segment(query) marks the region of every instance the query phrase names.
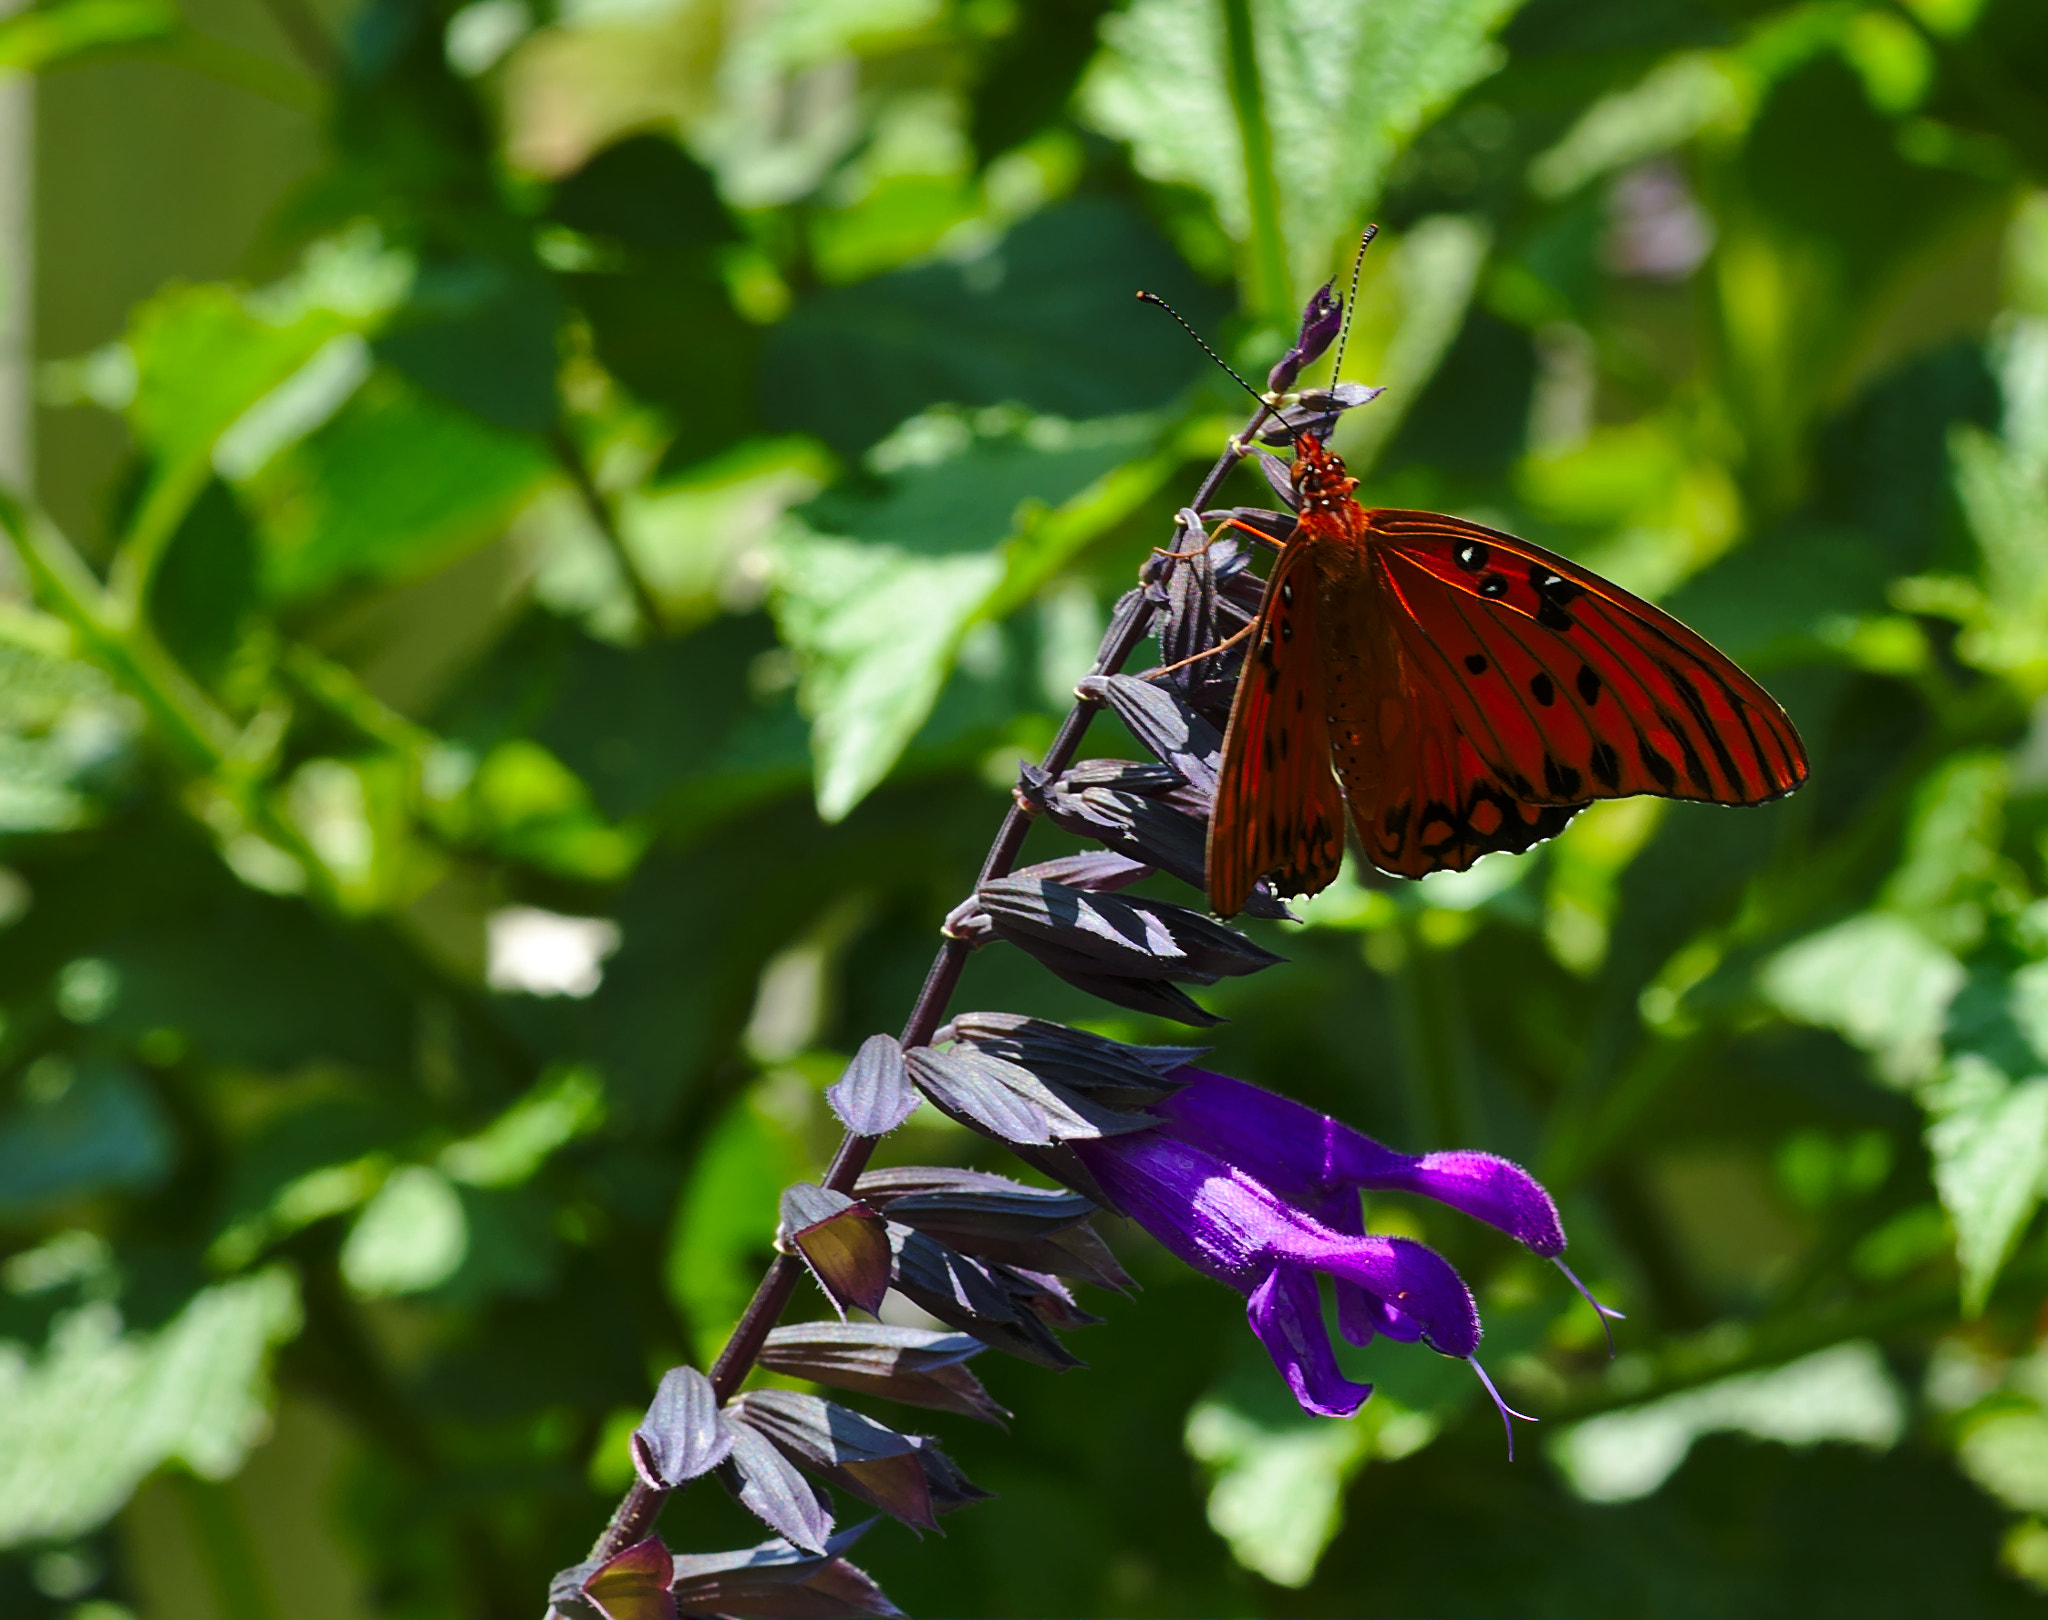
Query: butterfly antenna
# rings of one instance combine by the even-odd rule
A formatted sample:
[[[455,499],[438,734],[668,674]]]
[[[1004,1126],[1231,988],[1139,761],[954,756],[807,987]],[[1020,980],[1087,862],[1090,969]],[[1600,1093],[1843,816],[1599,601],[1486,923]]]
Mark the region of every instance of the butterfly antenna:
[[[1271,409],[1274,401],[1260,393],[1227,363],[1190,324],[1164,299],[1141,289],[1136,295],[1139,300],[1160,307],[1176,320],[1198,344],[1205,354],[1257,401]],[[1285,420],[1275,408],[1273,413],[1284,425]]]
[[[1378,234],[1377,223],[1369,223],[1364,229],[1356,256],[1339,334],[1336,345],[1331,377],[1333,383],[1341,378],[1342,361],[1349,330],[1356,304],[1363,259],[1367,249]]]

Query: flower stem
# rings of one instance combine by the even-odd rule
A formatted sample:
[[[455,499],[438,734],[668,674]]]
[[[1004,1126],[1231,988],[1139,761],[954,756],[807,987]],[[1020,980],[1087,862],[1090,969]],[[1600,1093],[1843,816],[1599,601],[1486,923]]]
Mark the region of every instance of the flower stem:
[[[708,1375],[721,1404],[731,1399],[751,1371],[765,1341],[788,1304],[801,1274],[798,1262],[789,1255],[776,1256]],[[927,1045],[943,1020],[970,950],[964,942],[947,938],[937,954],[899,1038],[904,1049]],[[636,1479],[592,1549],[591,1562],[602,1563],[648,1536],[670,1492]],[[1140,591],[1129,594],[1104,635],[1091,674],[1104,675],[1119,671],[1149,630],[1156,607]],[[982,867],[978,884],[1002,877],[1012,869],[1033,817],[1013,802],[998,831]],[[1100,704],[1080,698],[1061,725],[1040,766],[1055,775],[1071,762]],[[830,1190],[849,1193],[866,1167],[878,1139],[845,1133],[822,1184]],[[1189,504],[1198,511],[1206,507],[1270,411],[1262,406],[1214,465]]]
[[[559,428],[549,435],[549,444],[604,543],[631,594],[646,637],[652,641],[664,635],[665,627],[659,602],[625,540],[612,507],[597,484],[581,448],[566,428]]]

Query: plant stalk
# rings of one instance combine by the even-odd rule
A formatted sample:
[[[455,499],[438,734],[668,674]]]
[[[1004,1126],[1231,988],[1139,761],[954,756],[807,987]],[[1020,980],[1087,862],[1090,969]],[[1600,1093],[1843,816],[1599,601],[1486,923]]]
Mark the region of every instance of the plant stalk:
[[[802,1272],[798,1261],[787,1254],[776,1256],[708,1375],[721,1405],[732,1398],[752,1369],[766,1339],[787,1306]],[[942,1022],[970,950],[964,942],[949,938],[941,946],[899,1038],[904,1049],[927,1045]],[[591,1562],[600,1564],[647,1537],[671,1492],[636,1479],[592,1549]],[[1120,671],[1148,631],[1156,608],[1141,594],[1134,594],[1107,629],[1091,673],[1102,676]],[[1033,817],[1013,802],[982,865],[977,885],[1004,876],[1012,869]],[[868,1163],[878,1139],[848,1132],[843,1137],[822,1184],[829,1189],[849,1194]],[[1079,698],[1044,755],[1041,768],[1055,775],[1071,762],[1100,704]],[[1229,471],[1246,452],[1270,408],[1261,406],[1211,469],[1190,504],[1197,510],[1207,507]]]

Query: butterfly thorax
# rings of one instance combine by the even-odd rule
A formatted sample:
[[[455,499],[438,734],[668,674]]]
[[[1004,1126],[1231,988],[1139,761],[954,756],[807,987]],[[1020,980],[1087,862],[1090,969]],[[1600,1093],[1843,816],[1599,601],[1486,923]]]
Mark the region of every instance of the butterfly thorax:
[[[1339,512],[1353,505],[1353,495],[1358,481],[1347,473],[1342,459],[1311,435],[1304,434],[1296,440],[1296,458],[1291,469],[1291,478],[1302,514]]]

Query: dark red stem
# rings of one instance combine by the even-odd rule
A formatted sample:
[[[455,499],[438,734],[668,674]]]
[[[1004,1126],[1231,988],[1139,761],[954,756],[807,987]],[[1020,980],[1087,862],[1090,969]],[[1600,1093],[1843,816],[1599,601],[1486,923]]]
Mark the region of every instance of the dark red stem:
[[[786,1253],[774,1259],[709,1374],[721,1405],[731,1398],[750,1372],[766,1338],[788,1304],[802,1271],[798,1262]],[[946,1012],[969,952],[966,943],[948,938],[938,952],[900,1037],[904,1049],[928,1044]],[[636,1480],[593,1548],[590,1560],[600,1564],[648,1536],[670,1492]],[[1105,635],[1092,674],[1118,672],[1148,631],[1155,607],[1141,594],[1132,596]],[[1013,802],[987,855],[978,883],[1001,877],[1011,871],[1033,818]],[[1056,775],[1070,763],[1100,704],[1082,698],[1070,712],[1043,758],[1042,769]],[[829,1189],[849,1193],[867,1165],[878,1139],[845,1134],[822,1184]],[[1262,406],[1208,474],[1190,504],[1196,510],[1206,509],[1228,471],[1242,458],[1257,427],[1271,413]]]

